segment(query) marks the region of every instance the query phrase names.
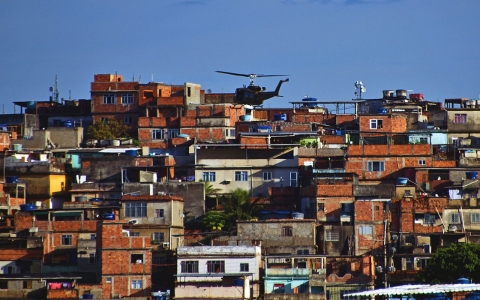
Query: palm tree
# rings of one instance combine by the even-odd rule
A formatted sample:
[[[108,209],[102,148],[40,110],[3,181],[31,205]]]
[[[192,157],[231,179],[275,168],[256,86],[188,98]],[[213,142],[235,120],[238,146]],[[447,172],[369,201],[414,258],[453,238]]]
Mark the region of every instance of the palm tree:
[[[258,198],[252,202],[248,191],[240,188],[237,188],[228,195],[223,196],[220,201],[220,205],[223,207],[225,219],[226,223],[225,224],[226,229],[230,232],[236,231],[236,220],[249,220],[257,216],[258,212],[261,210],[261,206],[258,203]]]
[[[209,181],[205,181],[204,184],[204,189],[205,195],[211,195],[216,194],[222,189],[214,188],[213,184]],[[200,182],[202,182],[201,180]]]

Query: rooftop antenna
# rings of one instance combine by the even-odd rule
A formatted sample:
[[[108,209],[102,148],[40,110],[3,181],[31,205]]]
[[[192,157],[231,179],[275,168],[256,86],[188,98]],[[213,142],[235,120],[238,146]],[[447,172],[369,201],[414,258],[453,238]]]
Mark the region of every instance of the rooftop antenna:
[[[56,74],[55,79],[55,83],[54,87],[51,87],[50,86],[49,91],[52,92],[52,96],[50,98],[51,101],[59,102],[59,98],[58,81],[58,77]]]
[[[366,92],[366,88],[364,86],[362,81],[357,81],[354,83],[355,93],[354,93],[357,97],[356,101],[357,100],[361,100],[362,98],[362,93]]]

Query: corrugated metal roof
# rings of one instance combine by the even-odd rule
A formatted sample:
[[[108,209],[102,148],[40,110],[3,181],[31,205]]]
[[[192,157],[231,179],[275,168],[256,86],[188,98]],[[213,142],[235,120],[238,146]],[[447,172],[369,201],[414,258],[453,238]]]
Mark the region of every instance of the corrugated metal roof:
[[[349,294],[345,294],[345,296],[366,296],[389,295],[406,295],[423,294],[444,293],[459,292],[480,291],[480,284],[444,284],[430,285],[426,284],[414,285],[405,285],[399,286],[383,289],[371,290],[360,292],[353,293]]]

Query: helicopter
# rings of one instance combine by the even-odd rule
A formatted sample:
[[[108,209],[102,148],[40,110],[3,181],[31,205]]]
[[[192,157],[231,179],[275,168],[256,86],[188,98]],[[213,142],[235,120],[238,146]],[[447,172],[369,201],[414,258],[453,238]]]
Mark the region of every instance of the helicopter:
[[[238,104],[247,105],[262,105],[264,100],[266,100],[276,96],[279,96],[279,91],[283,83],[289,81],[288,78],[284,80],[280,80],[275,90],[276,91],[264,91],[267,89],[264,87],[256,86],[254,82],[256,78],[264,77],[285,76],[289,75],[274,75],[252,74],[245,74],[229,72],[221,71],[216,71],[216,72],[224,74],[232,75],[236,76],[249,77],[251,83],[247,86],[244,85],[242,88],[237,88],[235,92],[234,103]]]

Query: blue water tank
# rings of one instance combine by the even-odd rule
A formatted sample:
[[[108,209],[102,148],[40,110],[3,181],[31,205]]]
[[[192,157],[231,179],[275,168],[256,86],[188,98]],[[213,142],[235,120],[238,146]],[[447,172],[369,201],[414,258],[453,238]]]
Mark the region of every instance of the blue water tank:
[[[466,178],[469,179],[477,179],[478,177],[478,172],[472,171],[467,171],[466,174]]]
[[[377,111],[378,114],[387,114],[387,109],[385,108],[378,108]]]
[[[472,292],[467,294],[466,293],[464,300],[480,300],[480,292]]]
[[[429,295],[424,298],[422,299],[424,300],[444,300],[446,299],[445,294],[441,293],[433,293],[431,294],[427,294]]]
[[[274,121],[287,121],[287,114],[274,114]]]
[[[104,213],[102,216],[104,220],[115,220],[115,214],[111,213]]]
[[[33,204],[21,204],[20,207],[20,211],[23,212],[27,212],[35,210],[36,206]]]
[[[236,286],[243,286],[244,282],[244,280],[242,279],[233,279],[233,285]]]
[[[302,99],[303,102],[307,102],[303,105],[309,107],[315,107],[316,105],[316,103],[307,103],[310,102],[316,102],[317,100],[316,98],[310,97],[306,97]]]
[[[93,294],[86,293],[82,295],[83,297],[83,299],[93,299]]]
[[[18,176],[6,176],[5,178],[5,182],[8,183],[18,183]]]
[[[402,177],[398,177],[397,180],[397,185],[406,185],[408,181],[408,178]]]
[[[61,127],[73,128],[74,126],[74,121],[70,120],[66,120],[68,121],[60,121],[59,124]]]
[[[133,157],[137,156],[138,152],[138,150],[126,150],[125,153],[126,156],[130,156]]]
[[[469,284],[470,282],[471,281],[467,278],[459,278],[454,282],[457,284]]]
[[[241,115],[240,118],[241,121],[250,121],[252,120],[252,116],[250,115]]]

